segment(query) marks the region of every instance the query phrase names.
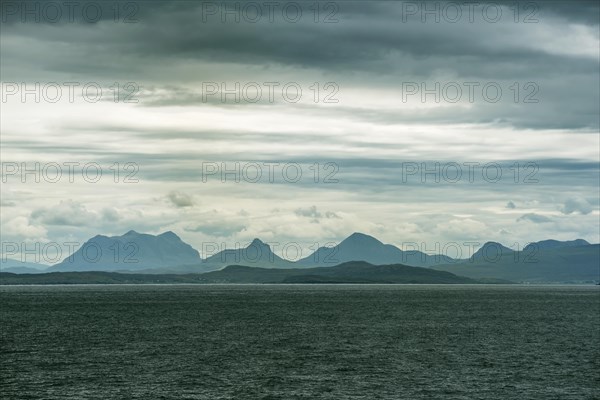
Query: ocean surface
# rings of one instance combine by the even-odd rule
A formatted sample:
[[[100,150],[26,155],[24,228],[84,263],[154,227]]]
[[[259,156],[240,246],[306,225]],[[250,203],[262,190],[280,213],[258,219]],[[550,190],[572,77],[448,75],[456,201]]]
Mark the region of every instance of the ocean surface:
[[[401,285],[92,285],[88,286],[0,286],[0,327],[1,331],[0,372],[0,399],[336,399],[600,399],[600,286]]]

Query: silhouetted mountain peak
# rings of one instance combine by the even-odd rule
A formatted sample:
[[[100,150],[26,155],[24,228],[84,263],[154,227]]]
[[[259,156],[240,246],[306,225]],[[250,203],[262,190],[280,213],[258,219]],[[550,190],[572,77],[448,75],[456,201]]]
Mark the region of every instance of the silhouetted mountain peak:
[[[260,240],[261,239],[255,238],[250,244],[248,247],[254,246],[263,247],[269,247],[269,248],[271,247]]]
[[[337,263],[356,261],[365,261],[374,265],[395,264],[400,264],[420,266],[440,264],[448,261],[451,258],[438,255],[429,255],[422,252],[413,250],[405,252],[393,245],[384,243],[372,236],[359,232],[355,232],[345,239],[338,245],[333,247],[321,247],[312,254],[299,261],[299,264],[306,265],[330,265]]]
[[[254,252],[258,252],[264,256],[267,255],[272,255],[273,253],[270,246],[261,240],[257,238],[256,238],[245,248],[246,254],[249,254]]]
[[[201,261],[199,253],[188,244],[182,241],[172,232],[166,232],[158,236],[140,233],[131,230],[121,236],[114,236],[110,237],[98,235],[88,240],[82,247],[53,267],[63,271],[84,270],[135,270],[193,264]],[[89,248],[94,248],[93,252],[88,251]]]
[[[173,232],[171,231],[167,231],[157,236],[159,237],[171,239],[181,240],[180,237]]]
[[[108,239],[108,236],[103,235],[99,234],[97,235],[96,235],[88,240],[89,241],[97,240],[100,239],[100,240],[104,239]]]
[[[498,242],[488,241],[479,249],[472,255],[472,258],[480,258],[482,257],[486,259],[494,259],[501,256],[500,255],[514,252],[515,251],[505,246]]]
[[[288,268],[296,264],[283,259],[274,253],[269,245],[255,237],[247,247],[237,247],[233,249],[226,249],[206,258],[203,262],[207,265],[221,265],[225,264],[234,265],[249,265],[270,268]]]
[[[501,248],[510,250],[511,249],[498,242],[490,241],[489,241],[485,243],[484,244],[480,249],[491,248],[489,247]]]
[[[355,232],[341,242],[340,245],[345,244],[349,244],[358,245],[356,244],[365,245],[383,245],[383,243],[374,237],[360,232]]]

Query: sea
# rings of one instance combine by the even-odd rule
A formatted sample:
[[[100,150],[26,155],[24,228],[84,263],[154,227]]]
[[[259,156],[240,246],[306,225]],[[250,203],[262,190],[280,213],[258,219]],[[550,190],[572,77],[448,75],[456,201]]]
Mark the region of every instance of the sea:
[[[365,399],[600,399],[600,286],[454,285],[94,285],[0,286],[0,399],[21,399],[210,399]]]

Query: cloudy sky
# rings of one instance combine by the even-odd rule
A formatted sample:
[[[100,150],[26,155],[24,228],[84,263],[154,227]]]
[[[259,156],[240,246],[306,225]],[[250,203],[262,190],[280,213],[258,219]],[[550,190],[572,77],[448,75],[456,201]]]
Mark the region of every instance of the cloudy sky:
[[[490,2],[469,3],[377,1],[297,2],[200,2],[188,1],[76,2],[70,9],[61,2],[2,2],[1,47],[2,241],[33,244],[83,242],[96,234],[119,235],[131,229],[152,234],[171,230],[202,252],[203,243],[220,242],[230,248],[258,237],[267,242],[296,242],[306,249],[314,243],[338,242],[356,230],[393,244],[424,243],[427,253],[449,242],[498,241],[513,247],[548,238],[600,241],[599,166],[600,53],[598,1]]]

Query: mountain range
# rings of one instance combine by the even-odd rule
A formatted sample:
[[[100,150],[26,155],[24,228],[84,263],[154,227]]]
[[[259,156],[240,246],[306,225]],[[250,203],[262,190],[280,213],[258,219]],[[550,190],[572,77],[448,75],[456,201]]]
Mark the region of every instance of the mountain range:
[[[98,235],[85,242],[83,246],[59,263],[49,267],[45,265],[6,260],[0,265],[2,272],[25,273],[96,271],[155,274],[178,274],[201,273],[223,270],[228,266],[237,265],[262,269],[308,270],[320,267],[331,267],[352,262],[363,262],[374,266],[395,265],[430,268],[451,273],[473,279],[499,279],[518,282],[574,282],[578,283],[600,281],[600,245],[593,245],[582,239],[568,241],[546,240],[530,244],[520,251],[516,251],[496,242],[487,242],[467,259],[457,259],[437,254],[432,255],[417,251],[404,251],[395,246],[383,243],[374,237],[360,233],[354,233],[334,247],[321,247],[309,256],[294,262],[283,259],[274,253],[269,245],[256,238],[248,246],[234,249],[226,249],[203,259],[198,251],[170,231],[157,235],[152,235],[130,231],[121,236],[109,236]]]
[[[46,269],[50,266],[43,264],[30,262],[26,262],[8,258],[2,257],[0,260],[0,271],[20,274],[31,273],[29,274],[41,273],[46,272]]]
[[[564,246],[556,241],[550,246],[537,246],[533,245],[527,246],[521,251],[505,251],[486,258],[480,257],[457,261],[450,264],[434,266],[432,268],[437,270],[450,272],[475,279],[493,278],[525,283],[585,283],[600,282],[600,244],[592,244],[572,245],[570,241]]]
[[[309,256],[294,262],[283,259],[273,252],[270,246],[259,239],[254,239],[248,246],[235,249],[226,249],[202,259],[197,251],[183,241],[174,233],[169,231],[156,236],[130,231],[123,235],[110,237],[98,235],[88,240],[74,253],[48,270],[57,272],[98,270],[105,271],[140,271],[148,273],[180,273],[203,272],[218,270],[228,265],[237,264],[267,268],[306,268],[320,266],[332,266],[351,261],[364,261],[374,265],[399,264],[414,266],[430,266],[453,262],[452,258],[442,255],[429,255],[419,251],[404,251],[392,245],[385,244],[373,237],[362,233],[354,233],[334,247],[321,247]]]
[[[365,261],[375,265],[396,264],[402,264],[412,266],[430,266],[452,262],[453,259],[444,255],[431,255],[418,251],[404,251],[392,245],[383,243],[374,237],[360,233],[354,233],[334,247],[321,247],[309,256],[298,261],[298,264],[304,266],[320,266],[331,265],[353,261]]]

